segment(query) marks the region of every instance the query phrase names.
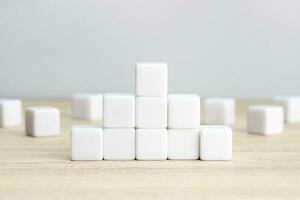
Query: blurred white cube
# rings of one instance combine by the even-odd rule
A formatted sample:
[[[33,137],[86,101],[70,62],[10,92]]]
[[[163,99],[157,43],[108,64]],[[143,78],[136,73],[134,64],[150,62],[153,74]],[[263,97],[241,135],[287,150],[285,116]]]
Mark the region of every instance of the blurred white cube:
[[[199,129],[168,129],[168,159],[177,159],[181,160],[194,159],[199,159]]]
[[[22,104],[21,100],[17,99],[0,99],[0,127],[8,127],[20,125],[22,121]]]
[[[136,68],[136,95],[139,96],[166,96],[168,92],[168,67],[166,63],[137,63]]]
[[[168,142],[167,129],[136,129],[136,159],[139,160],[165,160],[167,159],[168,147]]]
[[[125,94],[112,93],[108,94],[104,94],[103,101],[103,126],[106,128],[133,128],[135,125],[135,96],[131,94]]]
[[[25,122],[26,126],[26,131],[27,135],[36,137],[51,136],[55,136],[59,135],[60,131],[60,113],[59,109],[52,107],[28,107],[26,110],[26,118]]]
[[[273,103],[276,105],[282,106],[284,109],[284,116],[285,120],[287,123],[291,123],[300,122],[300,97],[276,97],[275,99],[274,97]]]
[[[230,125],[234,123],[235,121],[235,100],[232,98],[206,98],[204,101],[204,120],[205,124],[214,125]]]
[[[190,94],[172,94],[168,96],[168,127],[173,129],[180,128],[198,128],[200,125],[200,99],[198,95]]]
[[[166,128],[167,126],[167,97],[136,97],[136,127],[139,128]]]
[[[232,131],[230,127],[229,126],[219,125],[210,125],[208,126],[202,126],[200,129],[200,159],[203,160],[231,160],[232,158]]]
[[[75,94],[77,95],[73,95],[72,102],[72,115],[74,118],[92,120],[100,120],[102,117],[102,94]]]
[[[104,160],[134,160],[135,158],[135,129],[133,128],[104,128]]]
[[[74,125],[71,129],[71,160],[102,160],[103,158],[103,135],[102,128],[97,126],[85,125]]]
[[[265,135],[273,135],[278,134],[283,132],[284,124],[284,115],[283,108],[280,106],[264,105],[257,105],[253,106],[249,106],[248,108],[247,115],[247,129],[249,133],[253,133]]]

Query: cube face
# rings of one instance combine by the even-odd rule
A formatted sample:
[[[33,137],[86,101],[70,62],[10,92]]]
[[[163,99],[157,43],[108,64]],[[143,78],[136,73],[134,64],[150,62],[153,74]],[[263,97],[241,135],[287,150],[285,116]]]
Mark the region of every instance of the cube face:
[[[136,127],[139,128],[166,128],[167,126],[167,97],[137,97],[136,100]]]
[[[168,159],[178,159],[182,160],[191,159],[199,159],[199,152],[200,138],[200,134],[199,129],[168,129]]]
[[[168,151],[167,130],[165,129],[137,129],[136,132],[136,159],[139,160],[166,160]]]
[[[282,108],[277,108],[279,109],[268,109],[266,113],[266,124],[265,126],[266,130],[265,134],[269,135],[282,133],[283,132],[284,122],[284,113]]]
[[[232,158],[232,131],[230,127],[221,125],[219,126],[205,126],[201,128],[200,135],[200,159],[203,160],[231,160]]]
[[[103,95],[101,94],[78,94],[73,96],[72,103],[72,116],[75,118],[91,120],[100,120],[102,117],[102,103]]]
[[[200,125],[200,99],[198,95],[186,95],[174,94],[168,96],[168,127],[171,128],[198,128]]]
[[[8,127],[20,125],[22,122],[22,103],[20,100],[14,99],[0,99],[0,127]]]
[[[103,158],[103,135],[102,128],[95,126],[82,125],[78,125],[76,126],[72,126],[71,131],[71,160],[102,160]]]
[[[136,66],[136,95],[139,96],[166,96],[168,91],[168,68],[166,63],[138,63]]]
[[[262,111],[259,111],[253,110],[250,108],[248,108],[247,117],[247,131],[250,133],[265,133],[266,131],[266,113]]]
[[[47,107],[31,107],[26,109],[26,131],[27,135],[38,137],[49,136],[54,136],[59,135],[60,131],[60,113],[58,109],[57,108]]]
[[[103,104],[104,108],[103,122],[103,126],[107,128],[133,128],[135,125],[135,99],[134,95],[128,94],[106,94],[104,95]]]
[[[284,116],[285,120],[287,123],[291,123],[300,122],[300,97],[278,97],[273,100],[274,104],[277,105],[282,106],[284,109]]]
[[[253,133],[265,135],[273,135],[278,134],[283,132],[284,123],[283,108],[279,106],[259,105],[255,106],[251,106],[248,108],[247,117],[247,129],[249,133]]]
[[[290,103],[288,111],[286,117],[286,121],[289,122],[293,123],[296,122],[300,122],[300,98],[296,98],[298,99],[294,99],[290,100]]]
[[[110,128],[106,129],[105,127],[104,132],[104,159],[107,160],[134,160],[135,158],[135,129],[133,128],[113,128],[115,129]]]
[[[235,100],[231,98],[206,98],[204,102],[204,118],[205,124],[214,125],[229,125],[234,123],[235,119]]]

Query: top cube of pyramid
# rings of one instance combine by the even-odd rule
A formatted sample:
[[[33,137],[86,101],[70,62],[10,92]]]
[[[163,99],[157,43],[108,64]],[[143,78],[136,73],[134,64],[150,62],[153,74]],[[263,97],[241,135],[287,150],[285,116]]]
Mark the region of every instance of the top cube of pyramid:
[[[136,68],[136,95],[139,96],[166,96],[168,92],[168,68],[166,63],[137,63]]]

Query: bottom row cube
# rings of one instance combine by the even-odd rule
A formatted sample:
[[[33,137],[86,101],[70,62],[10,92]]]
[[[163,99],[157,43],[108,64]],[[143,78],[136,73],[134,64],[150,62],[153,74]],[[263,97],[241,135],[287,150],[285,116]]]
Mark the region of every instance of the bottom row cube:
[[[71,130],[71,160],[135,160],[166,160],[167,158],[171,160],[194,160],[198,159],[207,160],[231,160],[232,154],[232,132],[229,126],[205,126],[200,129],[145,129],[123,128],[109,128],[105,129],[95,126],[89,126],[81,125],[79,126],[73,126]]]
[[[100,127],[85,125],[75,125],[77,126],[72,126],[71,133],[71,160],[102,160],[103,158],[103,137],[102,128]]]
[[[136,132],[136,159],[139,160],[165,160],[167,159],[168,149],[167,150],[168,144],[168,135],[167,129],[137,129]]]
[[[133,128],[114,128],[116,129],[110,128],[106,128],[108,129],[104,129],[103,134],[104,143],[103,147],[103,151],[104,159],[107,160],[134,160],[135,158],[135,129]]]
[[[178,159],[182,160],[191,159],[199,159],[199,152],[200,134],[199,129],[169,129],[168,132],[168,159]]]
[[[203,160],[231,160],[232,158],[232,131],[230,127],[226,126],[221,126],[215,125],[217,126],[205,126],[201,128],[200,133],[200,158]]]

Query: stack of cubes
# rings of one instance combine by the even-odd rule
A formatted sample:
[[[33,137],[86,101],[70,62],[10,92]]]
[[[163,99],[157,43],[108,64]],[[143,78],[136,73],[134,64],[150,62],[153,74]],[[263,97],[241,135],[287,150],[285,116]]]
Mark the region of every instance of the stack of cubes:
[[[169,95],[168,102],[168,159],[199,159],[199,152],[200,134],[199,130],[200,122],[200,99],[198,95],[173,94],[174,95]]]
[[[168,68],[166,63],[138,63],[136,67],[136,96],[129,94],[107,93],[103,95],[103,127],[81,125],[73,126],[71,132],[71,160],[78,160],[158,160],[195,160],[199,159],[206,160],[230,160],[232,151],[232,133],[230,128],[226,126],[210,126],[200,127],[200,99],[198,95],[192,94],[174,94],[168,95]],[[92,97],[88,96],[78,96],[74,99],[78,102],[75,107],[85,106],[85,107],[78,109],[76,117],[84,116],[86,118],[90,118],[90,111],[86,113],[81,111],[87,108],[90,110],[91,106],[86,106],[93,101],[86,101]],[[215,110],[214,113],[220,113]]]
[[[136,121],[136,160],[166,160],[168,155],[168,133],[167,129],[168,101],[167,97],[168,93],[168,68],[166,63],[138,63],[136,67]]]
[[[135,99],[134,95],[130,94],[104,94],[103,103],[103,128],[104,126],[103,135],[103,151],[105,160],[135,160]]]

